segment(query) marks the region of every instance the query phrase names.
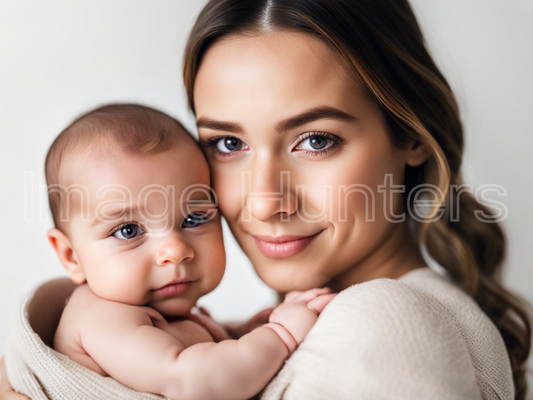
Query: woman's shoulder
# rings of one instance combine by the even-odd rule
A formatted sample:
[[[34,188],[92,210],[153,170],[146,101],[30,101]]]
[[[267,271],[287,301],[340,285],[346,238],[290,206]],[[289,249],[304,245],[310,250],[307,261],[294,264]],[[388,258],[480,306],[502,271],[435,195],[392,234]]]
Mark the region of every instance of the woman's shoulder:
[[[387,321],[387,326],[392,327],[396,326],[401,327],[415,323],[419,328],[424,326],[428,329],[434,328],[436,322],[441,329],[445,327],[451,328],[455,327],[453,315],[454,308],[450,305],[466,307],[470,313],[482,318],[484,314],[477,306],[471,297],[454,284],[428,268],[421,268],[410,272],[398,279],[381,278],[354,285],[340,292],[324,311],[319,322],[324,324],[328,324],[335,320],[340,324],[345,324],[347,331],[352,323],[358,325],[363,321],[369,326],[383,326],[383,320]]]
[[[326,308],[320,318],[316,328],[320,330],[322,325],[336,325],[339,329],[338,335],[346,335],[352,338],[353,329],[359,329],[363,324],[368,330],[373,330],[370,340],[383,340],[380,336],[386,336],[386,340],[391,341],[398,339],[397,334],[411,332],[418,341],[426,339],[434,343],[434,331],[450,330],[457,334],[457,339],[462,339],[456,313],[458,307],[463,310],[463,316],[467,315],[476,320],[486,318],[473,299],[454,284],[428,268],[412,271],[398,279],[377,279],[354,285],[342,291]]]
[[[496,327],[471,296],[464,291],[449,278],[445,272],[438,272],[429,268],[421,268],[410,272],[396,280],[380,279],[353,286],[344,292],[338,310],[331,308],[332,313],[351,314],[363,321],[374,330],[375,340],[396,342],[411,339],[396,334],[395,331],[410,332],[412,345],[416,341],[420,344],[413,349],[413,353],[422,349],[424,344],[428,349],[422,351],[428,356],[445,350],[466,356],[473,369],[478,384],[484,396],[497,394],[499,398],[514,398],[514,389],[511,366],[504,341]],[[381,329],[386,320],[390,331]],[[350,327],[346,327],[345,332],[350,331]],[[342,318],[337,314],[336,318]]]
[[[440,297],[443,290],[450,292],[459,300],[470,303],[475,303],[472,298],[465,293],[454,283],[449,279],[445,273],[438,272],[428,267],[414,269],[397,279],[381,278],[353,285],[342,291],[337,297],[340,301],[344,301],[348,302],[357,297],[362,297],[371,296],[378,293],[382,297],[387,291],[386,297],[393,297],[397,300],[402,299],[406,301],[416,299],[424,301],[429,293],[432,298]]]
[[[392,312],[396,315],[400,315],[407,312],[406,307],[426,307],[434,305],[428,296],[420,291],[416,286],[411,284],[410,278],[414,275],[423,275],[427,278],[431,276],[432,279],[425,279],[425,285],[434,286],[438,281],[433,278],[435,273],[427,274],[426,268],[412,271],[398,279],[381,278],[353,285],[342,291],[339,294],[328,306],[328,312],[346,312],[348,307],[351,313],[368,312],[388,313]]]
[[[370,319],[367,324],[385,317],[392,325],[403,326],[416,323],[418,327],[425,326],[430,329],[437,322],[439,329],[455,329],[468,348],[475,346],[479,338],[484,338],[481,344],[490,344],[490,349],[497,347],[505,351],[504,343],[497,329],[471,296],[464,291],[445,274],[426,267],[414,270],[397,279],[377,279],[352,286],[340,293],[328,306],[325,311],[333,316],[351,316],[355,319],[366,318]],[[341,318],[348,323],[353,318]]]
[[[365,398],[371,398],[480,399],[480,386],[494,378],[473,360],[481,354],[468,336],[474,335],[472,325],[484,320],[484,314],[470,297],[455,285],[431,270],[414,270],[400,279],[379,279],[355,285],[341,292],[324,310],[317,323],[276,379],[284,379],[286,384],[284,398],[289,400],[291,395],[304,393],[312,398],[348,398],[355,395]],[[496,375],[497,393],[505,393],[512,381],[506,373]],[[500,340],[498,332],[489,329],[488,335]],[[506,348],[497,341],[496,355]],[[482,342],[494,344],[494,340],[482,338]],[[487,333],[475,330],[479,336]],[[274,379],[271,387],[277,387]]]

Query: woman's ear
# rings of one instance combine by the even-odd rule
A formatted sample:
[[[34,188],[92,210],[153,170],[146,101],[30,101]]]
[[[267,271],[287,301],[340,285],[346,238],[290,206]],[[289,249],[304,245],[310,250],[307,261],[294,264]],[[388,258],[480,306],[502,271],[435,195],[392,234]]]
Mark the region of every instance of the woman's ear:
[[[63,265],[72,281],[77,284],[81,284],[86,281],[86,277],[77,257],[67,236],[57,228],[50,228],[47,233],[48,240],[54,249],[59,259]]]
[[[419,141],[415,141],[410,147],[408,151],[407,158],[407,165],[413,167],[417,167],[423,164],[432,154],[430,150],[424,144]]]

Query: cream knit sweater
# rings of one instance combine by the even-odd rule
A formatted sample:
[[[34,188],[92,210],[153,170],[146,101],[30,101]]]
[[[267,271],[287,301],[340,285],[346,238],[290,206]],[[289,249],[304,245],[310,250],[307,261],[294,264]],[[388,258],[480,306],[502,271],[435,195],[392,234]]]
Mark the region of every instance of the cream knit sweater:
[[[428,268],[411,271],[397,280],[379,279],[353,286],[342,292],[329,304],[308,336],[260,396],[261,400],[282,399],[324,400],[335,399],[422,399],[426,400],[437,399],[514,399],[514,393],[510,365],[504,344],[499,332],[471,298],[446,279]],[[22,305],[15,333],[6,355],[7,372],[14,389],[35,399],[77,399],[162,399],[162,397],[133,391],[110,378],[104,378],[45,346],[29,325],[27,311],[31,296]]]
[[[514,399],[514,389],[510,363],[503,340],[497,329],[471,298],[447,279],[428,268],[413,270],[396,280],[384,279],[374,280],[353,286],[342,292],[329,304],[308,336],[263,393],[262,400],[281,399],[349,399],[440,400]]]

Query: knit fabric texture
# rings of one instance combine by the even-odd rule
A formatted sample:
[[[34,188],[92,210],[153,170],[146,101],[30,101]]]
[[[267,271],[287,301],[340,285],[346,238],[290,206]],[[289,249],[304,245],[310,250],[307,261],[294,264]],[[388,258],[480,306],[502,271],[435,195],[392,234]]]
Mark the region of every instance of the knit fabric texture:
[[[429,268],[415,269],[398,279],[378,279],[355,285],[341,292],[324,310],[317,323],[296,351],[259,397],[263,400],[322,399],[372,399],[477,400],[514,400],[514,386],[509,358],[502,338],[498,330],[473,299],[443,275]]]
[[[22,302],[13,333],[6,352],[6,372],[12,386],[17,392],[27,395],[33,400],[108,400],[112,399],[123,400],[162,400],[167,398],[162,396],[135,391],[110,377],[104,377],[71,360],[66,356],[45,345],[41,339],[33,330],[30,325],[28,315],[28,308],[33,296],[33,292]]]

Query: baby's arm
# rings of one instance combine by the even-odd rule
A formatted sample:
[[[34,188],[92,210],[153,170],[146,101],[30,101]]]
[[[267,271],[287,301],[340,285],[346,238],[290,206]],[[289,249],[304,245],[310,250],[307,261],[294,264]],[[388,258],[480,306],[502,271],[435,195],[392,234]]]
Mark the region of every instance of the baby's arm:
[[[285,304],[272,316],[273,328],[261,327],[237,340],[226,340],[219,343],[199,343],[187,348],[178,340],[161,329],[155,328],[149,315],[140,308],[117,303],[99,303],[88,309],[81,332],[82,346],[99,366],[117,380],[137,390],[161,394],[173,399],[196,399],[211,398],[246,399],[258,393],[276,373],[290,353],[303,338],[316,321],[317,315],[329,301],[325,295],[310,301],[308,306],[304,304]],[[283,339],[276,333],[273,329],[277,330]]]

